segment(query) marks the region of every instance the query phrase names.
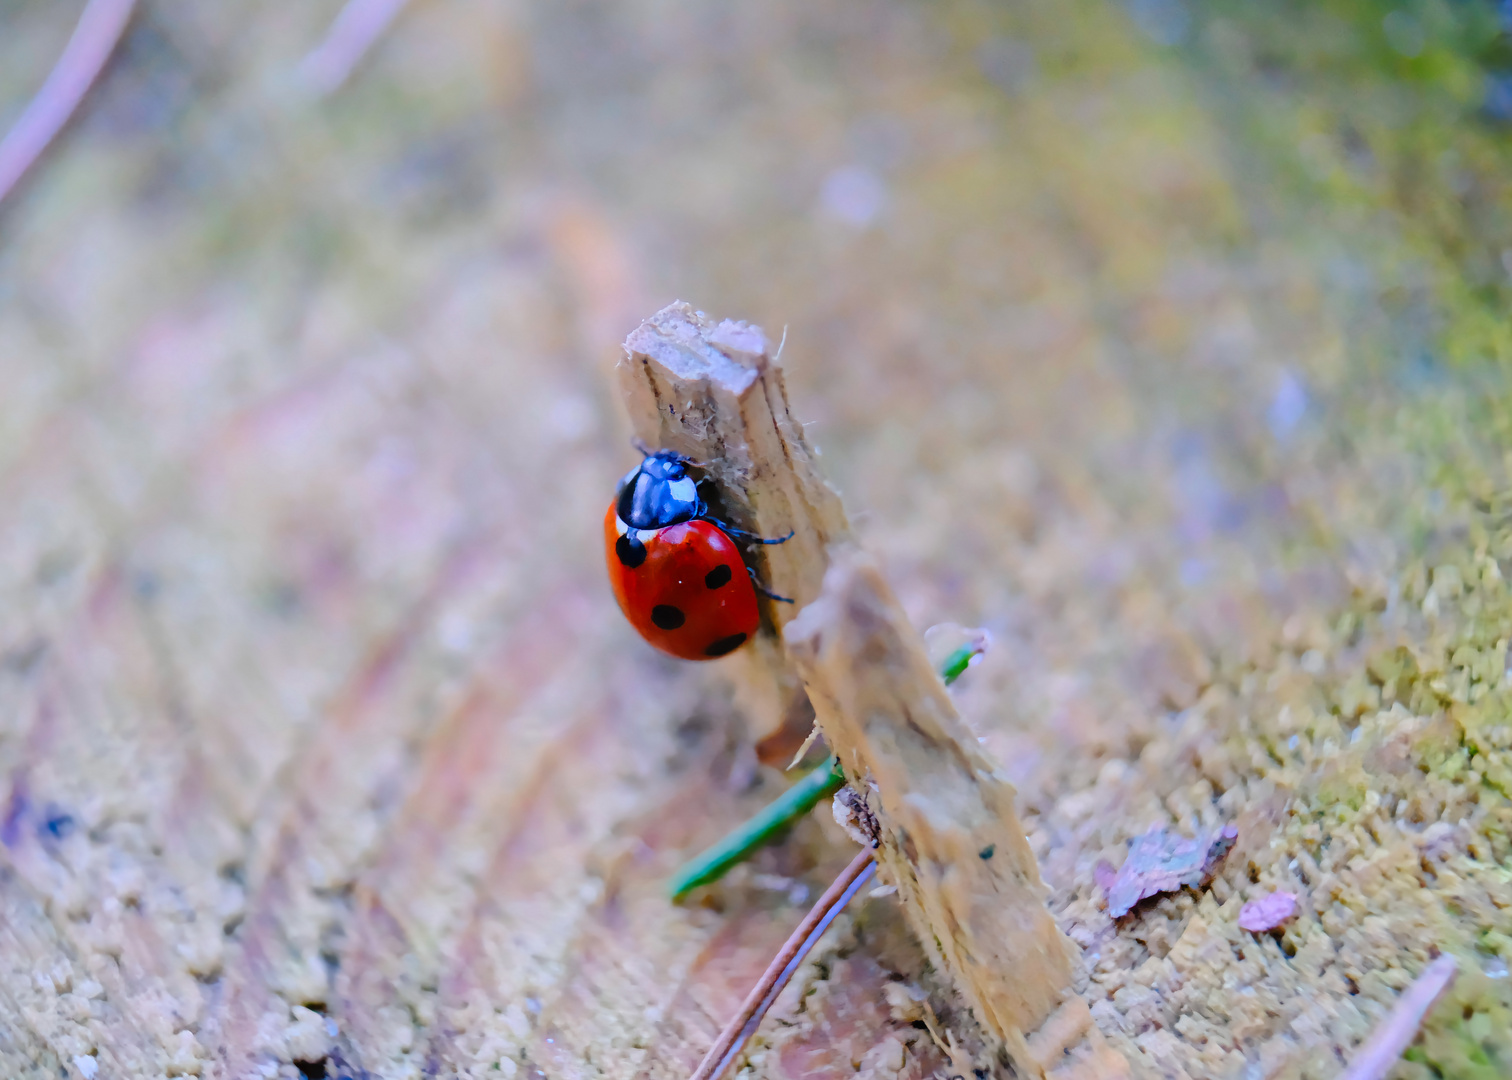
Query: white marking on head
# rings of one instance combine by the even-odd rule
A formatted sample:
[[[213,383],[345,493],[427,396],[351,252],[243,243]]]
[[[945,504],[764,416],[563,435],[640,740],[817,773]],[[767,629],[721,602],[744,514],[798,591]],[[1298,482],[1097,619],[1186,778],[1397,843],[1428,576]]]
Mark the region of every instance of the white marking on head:
[[[691,478],[685,477],[669,484],[670,491],[673,497],[681,502],[693,502],[697,499],[696,485]]]

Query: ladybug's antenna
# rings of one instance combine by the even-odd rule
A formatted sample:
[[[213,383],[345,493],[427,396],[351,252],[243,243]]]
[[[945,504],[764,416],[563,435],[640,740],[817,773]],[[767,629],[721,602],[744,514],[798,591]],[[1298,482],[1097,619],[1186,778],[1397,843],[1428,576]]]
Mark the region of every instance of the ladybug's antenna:
[[[630,443],[645,457],[651,457],[672,458],[684,464],[703,469],[708,468],[705,464],[681,453],[669,450],[656,450],[637,436],[632,436]]]

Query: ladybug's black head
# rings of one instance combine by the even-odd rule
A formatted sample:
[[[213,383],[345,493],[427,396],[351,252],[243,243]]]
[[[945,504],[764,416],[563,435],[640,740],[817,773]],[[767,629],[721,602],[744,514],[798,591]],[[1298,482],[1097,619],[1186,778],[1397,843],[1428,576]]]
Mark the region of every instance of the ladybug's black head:
[[[631,529],[654,530],[687,521],[704,513],[704,505],[698,495],[695,481],[687,475],[687,459],[668,449],[647,453],[643,462],[622,479],[616,498],[616,514]]]

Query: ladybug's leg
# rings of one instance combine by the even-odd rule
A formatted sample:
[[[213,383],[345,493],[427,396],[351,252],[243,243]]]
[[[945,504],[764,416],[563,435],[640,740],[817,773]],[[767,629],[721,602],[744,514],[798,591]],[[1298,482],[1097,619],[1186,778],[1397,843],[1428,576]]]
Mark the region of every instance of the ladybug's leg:
[[[747,531],[736,528],[712,517],[703,518],[709,521],[731,536],[744,538],[750,542],[765,545],[776,545],[784,543],[795,535],[794,529],[781,538],[771,539],[765,539]]]
[[[756,591],[769,599],[780,602],[791,603],[795,603],[792,599],[778,595],[768,590],[762,585],[757,577],[754,569],[748,566],[747,570]]]
[[[779,538],[771,539],[757,537],[752,534],[738,531],[738,534],[749,538],[752,542],[764,545],[778,545],[784,543],[792,538],[795,534],[795,530],[790,529],[789,533]]]

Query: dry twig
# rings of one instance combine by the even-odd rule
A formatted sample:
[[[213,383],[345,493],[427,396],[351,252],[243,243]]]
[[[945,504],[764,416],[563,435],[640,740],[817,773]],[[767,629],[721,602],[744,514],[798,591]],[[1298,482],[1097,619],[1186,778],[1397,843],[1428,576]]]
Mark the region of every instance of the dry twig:
[[[762,1018],[835,917],[871,876],[877,866],[872,848],[863,848],[814,906],[780,950],[745,1000],[740,1011],[724,1028],[693,1074],[690,1080],[717,1080],[758,1028]]]
[[[1424,1019],[1442,995],[1452,984],[1457,974],[1457,962],[1453,956],[1445,953],[1429,964],[1401,996],[1392,1010],[1359,1051],[1339,1080],[1383,1080],[1418,1034]]]
[[[338,14],[321,43],[305,57],[300,66],[301,73],[309,87],[319,96],[329,95],[341,87],[364,57],[407,4],[408,0],[348,0]]]
[[[12,192],[72,116],[90,87],[97,79],[126,29],[135,6],[135,0],[89,0],[63,52],[36,95],[0,143],[0,203]]]

